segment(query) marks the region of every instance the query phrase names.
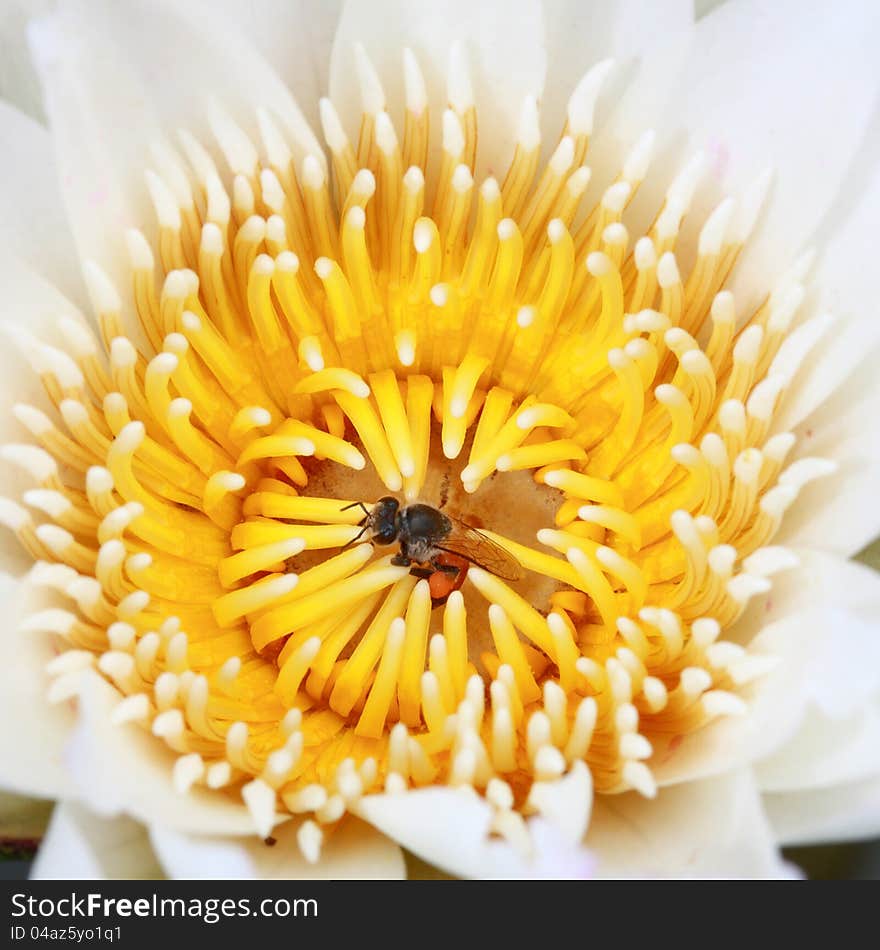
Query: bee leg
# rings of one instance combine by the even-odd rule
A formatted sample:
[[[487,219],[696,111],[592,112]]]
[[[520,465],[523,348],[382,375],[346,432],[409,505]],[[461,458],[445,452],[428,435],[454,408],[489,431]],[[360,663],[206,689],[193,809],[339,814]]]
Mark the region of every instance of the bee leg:
[[[408,567],[412,563],[410,558],[400,552],[391,558],[391,565],[398,566]]]
[[[461,569],[458,565],[438,563],[433,563],[433,569],[449,576],[455,577],[460,573]]]
[[[427,579],[431,577],[434,572],[433,568],[429,567],[420,567],[416,566],[411,568],[409,573],[413,576],[423,579]]]
[[[347,550],[360,540],[369,528],[369,525],[365,524],[366,518],[358,524],[362,527],[361,531],[341,548],[342,551]]]

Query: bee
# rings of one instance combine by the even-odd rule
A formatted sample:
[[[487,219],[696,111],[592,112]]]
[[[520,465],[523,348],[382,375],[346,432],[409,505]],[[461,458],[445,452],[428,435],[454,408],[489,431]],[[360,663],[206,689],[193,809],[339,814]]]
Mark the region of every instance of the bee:
[[[399,544],[399,552],[392,557],[392,565],[411,567],[410,574],[428,580],[432,587],[432,600],[443,602],[451,591],[461,586],[469,564],[474,564],[504,579],[514,581],[522,576],[521,566],[511,555],[474,527],[448,516],[436,508],[419,503],[402,507],[394,496],[384,496],[370,509],[362,502],[356,502],[345,508],[361,507],[366,515],[359,523],[362,531],[348,544],[354,544],[369,531],[372,543],[379,545]],[[442,577],[456,580],[442,583]]]

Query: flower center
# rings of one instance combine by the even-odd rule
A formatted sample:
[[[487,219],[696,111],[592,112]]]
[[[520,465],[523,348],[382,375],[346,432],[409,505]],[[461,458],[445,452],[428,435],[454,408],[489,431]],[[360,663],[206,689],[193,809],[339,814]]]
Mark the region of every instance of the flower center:
[[[139,231],[128,232],[137,328],[127,330],[122,299],[96,264],[86,269],[102,339],[68,318],[59,324],[66,351],[22,335],[23,349],[41,377],[57,418],[24,404],[15,413],[41,446],[7,445],[2,454],[39,483],[23,500],[50,520],[39,525],[14,501],[0,511],[38,563],[34,577],[66,595],[70,609],[45,611],[27,621],[60,636],[51,697],[72,696],[83,670],[93,667],[122,693],[115,719],[142,723],[175,752],[174,781],[183,793],[197,783],[243,797],[265,835],[279,812],[310,815],[300,838],[306,854],[365,792],[440,783],[474,786],[497,808],[496,832],[521,841],[523,813],[543,807],[539,788],[586,761],[598,791],[656,793],[654,771],[680,740],[715,716],[742,711],[738,690],[764,668],[740,646],[720,637],[792,555],[767,546],[803,483],[830,470],[827,462],[803,459],[783,469],[795,437],[773,429],[774,412],[806,352],[795,333],[785,342],[803,293],[798,269],[740,325],[726,282],[759,210],[763,181],[739,203],[724,200],[701,226],[695,263],[683,279],[676,260],[678,234],[701,173],[696,159],[673,181],[648,233],[633,243],[621,219],[646,174],[654,137],[644,136],[591,211],[582,206],[591,175],[585,160],[602,63],[576,89],[559,145],[543,166],[535,102],[526,101],[517,148],[504,180],[474,183],[477,121],[461,59],[455,58],[454,103],[443,114],[439,167],[428,176],[428,116],[418,66],[407,55],[407,111],[399,139],[368,63],[360,57],[368,103],[355,148],[326,99],[321,114],[332,159],[332,182],[323,156],[308,155],[297,168],[282,131],[261,111],[262,156],[228,116],[214,116],[216,140],[231,171],[227,188],[211,153],[187,134],[182,139],[190,171],[166,148],[148,182],[160,225],[153,248]],[[406,507],[421,502],[482,533],[484,547],[464,559],[431,546],[428,557],[401,564],[401,532],[382,547],[367,516],[389,494]],[[518,566],[516,580],[486,554],[495,544]]]

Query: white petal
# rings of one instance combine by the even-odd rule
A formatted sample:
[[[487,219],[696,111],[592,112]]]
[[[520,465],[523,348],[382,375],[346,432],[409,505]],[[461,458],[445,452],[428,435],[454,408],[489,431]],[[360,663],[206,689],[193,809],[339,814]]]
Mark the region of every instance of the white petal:
[[[413,49],[426,81],[432,123],[431,137],[436,146],[440,135],[440,116],[447,103],[446,78],[451,46],[457,42],[463,43],[472,78],[478,118],[478,181],[487,170],[502,176],[511,158],[523,101],[528,94],[540,100],[546,71],[541,5],[533,0],[485,0],[479,3],[457,0],[439,4],[421,0],[383,0],[371,3],[347,2],[343,9],[331,57],[330,95],[350,135],[356,142],[361,112],[361,97],[355,62],[354,45],[362,42],[384,86],[389,111],[397,123],[403,118],[402,48]]]
[[[256,133],[256,109],[262,106],[275,114],[291,137],[297,159],[321,149],[296,100],[297,90],[288,88],[236,24],[221,16],[214,16],[213,4],[194,0],[182,4],[169,0],[129,0],[124,10],[112,0],[104,0],[102,15],[107,30],[144,86],[164,129],[185,127],[195,132],[205,131],[205,104],[212,98],[250,133]],[[89,20],[96,20],[93,0],[83,6]],[[162,64],[174,64],[165,76],[161,69]],[[251,4],[249,11],[257,15],[260,11]],[[289,56],[295,56],[295,49],[289,48]]]
[[[4,611],[4,622],[0,627],[0,719],[5,724],[0,733],[0,787],[21,793],[57,799],[67,792],[70,783],[64,771],[62,755],[65,741],[73,724],[73,711],[67,704],[52,705],[47,701],[48,680],[44,668],[56,653],[49,637],[33,632],[25,633],[19,629],[19,620],[29,612],[46,605],[44,592],[25,580],[18,581],[6,574],[0,574],[0,598]]]
[[[807,685],[810,700],[823,715],[836,719],[847,719],[859,712],[867,710],[870,703],[880,696],[880,622],[877,611],[880,604],[875,600],[866,611],[830,607],[820,612],[815,621],[825,626],[824,636],[811,657]],[[853,564],[854,569],[873,575],[875,587],[880,594],[880,576],[870,569]]]
[[[832,719],[815,709],[809,710],[797,734],[776,753],[756,766],[757,779],[763,792],[780,792],[827,788],[872,777],[880,779],[880,699],[872,705],[858,710],[844,719]]]
[[[741,763],[756,762],[780,751],[799,731],[810,707],[840,719],[853,715],[855,709],[865,709],[880,687],[880,662],[875,658],[879,639],[876,620],[880,596],[880,577],[872,570],[831,555],[798,548],[799,566],[776,576],[770,594],[750,608],[732,632],[754,657],[777,657],[778,666],[742,689],[741,694],[750,707],[746,716],[717,719],[697,732],[687,735],[665,760],[651,764],[661,785],[713,774]]]
[[[790,548],[791,553],[797,558],[798,565],[773,577],[773,586],[764,603],[756,602],[734,629],[740,634],[737,639],[741,641],[748,637],[747,630],[754,629],[762,614],[770,623],[797,615],[823,613],[806,639],[810,654],[818,656],[827,631],[825,611],[840,609],[864,615],[870,611],[878,595],[878,575],[860,564],[832,554],[805,548]]]
[[[52,415],[54,411],[48,399],[42,382],[11,334],[19,335],[23,332],[36,336],[44,342],[58,342],[57,318],[64,316],[82,322],[82,316],[68,299],[10,250],[0,250],[0,284],[3,288],[4,305],[0,310],[0,378],[4,379],[0,392],[0,442],[31,442],[29,434],[13,415],[12,408],[17,402],[32,405]],[[19,501],[24,490],[35,487],[32,478],[16,466],[5,464],[0,469],[0,495]],[[17,574],[23,573],[31,563],[30,557],[25,558],[17,540],[11,540],[3,527],[3,542],[0,548],[0,565]]]
[[[168,876],[177,879],[358,879],[400,879],[405,877],[405,863],[399,846],[359,819],[347,817],[335,829],[328,830],[317,863],[311,863],[304,858],[297,842],[297,835],[301,822],[289,821],[274,831],[275,844],[270,846],[257,837],[236,838],[204,837],[153,826],[150,839]]]
[[[145,828],[129,818],[124,817],[108,819],[94,815],[81,806],[71,802],[63,802],[55,808],[48,832],[39,849],[30,877],[36,880],[83,880],[156,879],[163,875],[152,851]]]
[[[154,216],[144,182],[149,143],[162,140],[160,128],[148,96],[108,31],[108,25],[100,13],[91,17],[73,0],[50,15],[30,22],[28,39],[43,88],[44,104],[49,122],[67,216],[81,262],[96,261],[123,299],[122,311],[128,332],[139,345],[144,341],[129,299],[130,267],[122,235],[125,228],[141,227],[150,238],[155,234]]]
[[[810,613],[810,622],[825,628],[810,654],[803,687],[808,707],[797,731],[789,740],[758,765],[757,772],[762,788],[773,791],[830,786],[880,774],[880,623],[877,619],[880,606],[880,575],[868,567],[811,554],[808,558],[821,568],[821,576],[814,576],[810,583],[842,590],[844,603],[838,605],[818,604]]]
[[[806,617],[801,652],[807,659],[805,688],[810,701],[828,715],[841,718],[864,706],[880,689],[880,631],[877,624],[880,611],[880,574],[869,567],[832,555],[812,550],[794,549],[799,561],[798,566],[775,577],[772,590],[764,606],[756,605],[755,613],[771,622],[783,617]],[[748,614],[744,618],[747,624],[751,618]]]
[[[822,250],[814,289],[822,305],[838,318],[808,356],[781,405],[777,425],[780,430],[793,430],[801,437],[796,452],[830,458],[839,464],[838,472],[807,487],[785,521],[782,535],[798,543],[852,555],[880,533],[880,507],[876,503],[876,485],[880,479],[880,382],[875,367],[880,351],[880,326],[869,303],[876,293],[873,280],[877,222],[880,217],[880,175],[875,174],[869,187],[852,186],[859,196],[832,214],[825,229],[830,233],[829,243]]]
[[[880,390],[876,385],[876,369],[873,360],[868,360],[835,394],[798,426],[797,431],[801,438],[797,454],[827,458],[837,463],[837,471],[806,486],[784,519],[778,538],[781,543],[809,546],[848,556],[855,554],[880,534],[880,508],[876,500],[876,487],[880,478]],[[857,349],[860,341],[850,339]]]
[[[174,756],[154,737],[135,724],[113,725],[110,713],[121,698],[116,690],[96,674],[86,674],[78,701],[79,715],[76,727],[64,753],[73,793],[94,812],[106,817],[127,814],[149,825],[159,825],[194,833],[240,835],[254,833],[254,822],[246,808],[221,795],[198,788],[179,795],[173,788],[171,778]]]
[[[525,857],[505,840],[489,837],[489,831],[493,816],[493,809],[470,789],[427,788],[404,793],[367,796],[360,800],[357,809],[359,815],[422,859],[450,873],[464,877],[496,879],[550,877],[555,878],[586,877],[592,874],[593,860],[589,853],[563,837],[554,824],[543,819],[533,818],[528,822],[532,843],[532,856]]]
[[[738,768],[768,755],[790,738],[802,721],[807,701],[804,685],[808,655],[821,631],[806,623],[805,615],[799,614],[767,625],[749,644],[748,655],[758,658],[776,658],[779,663],[771,672],[745,687],[739,693],[749,706],[745,716],[726,715],[714,720],[702,728],[686,735],[664,758],[651,761],[651,768],[659,785],[680,784],[716,775],[732,768]]]
[[[261,105],[276,114],[291,136],[297,155],[320,148],[286,87],[241,33],[202,3],[136,0],[121,5],[110,0],[69,0],[57,14],[32,24],[31,44],[44,87],[46,107],[57,149],[59,166],[74,232],[82,257],[98,260],[121,290],[128,286],[128,267],[121,234],[126,226],[149,229],[153,220],[144,179],[152,143],[170,141],[180,126],[208,140],[208,104],[213,98],[250,134],[256,136],[256,111]]]
[[[50,281],[40,268],[28,262],[11,249],[5,249],[0,258],[0,274],[4,295],[4,305],[0,312],[0,326],[18,327],[42,338],[44,342],[58,344],[59,339],[55,321],[60,317],[72,317],[82,322],[83,316],[75,303]]]
[[[44,90],[44,102],[55,146],[57,165],[72,229],[81,258],[99,260],[121,292],[128,284],[129,270],[121,237],[123,228],[151,225],[153,220],[143,180],[147,143],[160,138],[158,126],[148,98],[125,63],[121,52],[111,41],[99,15],[90,20],[81,14],[76,4],[69,4],[51,16],[31,23],[29,34],[31,49]]]
[[[43,114],[40,86],[27,47],[25,37],[27,21],[30,17],[43,14],[51,8],[53,0],[5,0],[0,16],[0,46],[3,50],[3,55],[0,59],[0,98],[12,104],[34,118],[41,119]]]
[[[50,136],[44,127],[5,103],[0,102],[0,140],[4,143],[0,155],[0,248],[10,250],[53,282],[72,299],[82,304],[85,298],[73,241],[70,232],[60,191]]]
[[[589,823],[593,797],[592,775],[584,762],[576,762],[569,773],[556,781],[535,782],[529,792],[529,804],[537,810],[546,820],[556,827],[562,836],[574,844],[581,841]]]
[[[656,799],[648,800],[634,793],[597,798],[593,818],[586,842],[598,859],[598,874],[603,877],[672,878],[761,878],[790,876],[790,872],[781,862],[752,777],[746,769],[714,778],[661,789]]]
[[[555,142],[565,121],[565,108],[570,94],[590,66],[611,56],[616,65],[598,102],[596,136],[591,142],[587,161],[594,174],[590,184],[593,190],[607,184],[607,174],[615,175],[641,133],[656,126],[681,70],[693,38],[693,6],[689,0],[677,0],[660,4],[644,0],[618,0],[614,4],[579,0],[544,0],[549,68],[542,106],[542,125],[547,142]]]
[[[811,413],[841,387],[847,390],[847,397],[838,408],[837,416],[861,392],[877,392],[880,383],[872,370],[880,347],[880,323],[875,319],[870,304],[876,292],[874,276],[877,250],[877,223],[880,218],[880,178],[877,149],[865,148],[855,159],[854,166],[858,170],[868,163],[870,171],[859,174],[852,172],[836,207],[823,223],[822,233],[818,235],[820,252],[814,281],[817,305],[838,318],[831,331],[811,353],[804,365],[804,371],[796,377],[780,408],[778,426],[790,429],[811,418]],[[858,379],[853,378],[859,368]]]
[[[596,874],[596,856],[579,841],[574,843],[560,828],[555,822],[539,817],[532,817],[527,823],[532,846],[532,855],[518,876],[526,878],[565,880],[583,880],[593,878]]]
[[[211,7],[213,12],[227,17],[243,32],[280,78],[291,90],[312,128],[319,128],[318,104],[320,97],[326,94],[329,84],[330,53],[341,9],[341,0],[250,0],[246,5],[237,0],[213,0]]]
[[[691,133],[691,144],[707,150],[712,186],[694,206],[706,210],[716,203],[719,187],[742,189],[770,163],[779,171],[764,216],[739,265],[733,289],[739,289],[743,310],[769,290],[802,244],[812,242],[812,234],[832,207],[844,180],[858,191],[865,183],[849,181],[853,160],[872,121],[878,87],[875,50],[880,39],[880,20],[875,7],[853,0],[832,5],[785,0],[768,4],[758,0],[728,2],[698,22],[693,56],[686,69],[669,118]]]
[[[765,810],[779,841],[785,845],[792,845],[873,838],[880,834],[880,778],[875,776],[869,779],[844,785],[837,785],[829,788],[764,795]]]

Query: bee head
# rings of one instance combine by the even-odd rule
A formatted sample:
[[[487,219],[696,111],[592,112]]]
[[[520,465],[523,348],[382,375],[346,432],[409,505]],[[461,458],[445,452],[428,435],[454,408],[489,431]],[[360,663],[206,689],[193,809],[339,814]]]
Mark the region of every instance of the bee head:
[[[373,507],[370,516],[370,524],[374,533],[373,542],[381,544],[392,544],[396,539],[398,534],[397,517],[400,506],[399,501],[392,496],[386,496],[379,499]]]

